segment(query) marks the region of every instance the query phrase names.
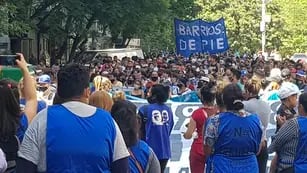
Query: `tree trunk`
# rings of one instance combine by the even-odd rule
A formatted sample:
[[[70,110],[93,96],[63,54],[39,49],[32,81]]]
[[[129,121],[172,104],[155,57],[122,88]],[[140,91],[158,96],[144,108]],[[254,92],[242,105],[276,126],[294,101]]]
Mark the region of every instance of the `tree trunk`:
[[[62,44],[57,54],[56,55],[56,59],[60,59],[61,60],[63,56],[67,49],[67,45],[68,45],[67,39],[65,39]]]
[[[69,62],[72,62],[76,57],[75,58],[77,47],[78,49],[80,42],[81,44],[81,36],[77,36],[74,40],[71,48],[69,58]]]
[[[64,38],[60,48],[56,56],[56,59],[60,59],[61,60],[64,54],[67,50],[68,44],[68,34],[70,33],[68,33],[71,26],[72,21],[72,17],[70,15],[67,19],[65,26],[64,32],[66,33],[66,38]],[[67,61],[67,60],[68,59],[64,60]]]
[[[74,40],[73,44],[71,48],[69,58],[69,62],[71,62],[76,58],[75,55],[76,57],[76,52],[77,48],[79,48],[80,43],[84,41],[83,40],[87,39],[87,34],[89,30],[93,24],[95,20],[95,14],[93,14],[90,19],[89,19],[87,24],[86,26],[80,35],[77,35],[75,39]]]

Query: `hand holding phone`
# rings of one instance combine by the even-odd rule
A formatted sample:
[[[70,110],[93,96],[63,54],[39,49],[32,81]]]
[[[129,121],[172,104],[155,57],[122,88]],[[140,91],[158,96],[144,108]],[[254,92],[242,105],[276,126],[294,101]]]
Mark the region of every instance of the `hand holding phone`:
[[[0,55],[0,65],[7,66],[15,66],[17,65],[17,61],[15,60],[20,60],[20,56],[18,55]]]
[[[17,56],[16,60],[15,60],[18,67],[22,70],[28,70],[27,65],[28,65],[24,58],[23,54],[19,53],[16,54]]]

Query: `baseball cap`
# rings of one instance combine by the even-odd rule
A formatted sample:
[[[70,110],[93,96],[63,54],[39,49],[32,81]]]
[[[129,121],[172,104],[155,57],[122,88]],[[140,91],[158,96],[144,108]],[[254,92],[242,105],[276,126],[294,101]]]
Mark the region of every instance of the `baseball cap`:
[[[206,77],[204,76],[200,78],[200,81],[210,82],[210,81],[209,77]]]
[[[278,95],[280,99],[284,99],[288,98],[288,97],[293,95],[301,93],[300,92],[300,91],[297,85],[294,84],[290,82],[284,82],[281,87],[278,91]]]
[[[241,70],[241,77],[246,76],[248,72],[246,71],[248,70]]]
[[[305,73],[303,70],[298,70],[300,71],[297,71],[296,75],[301,77],[305,77],[306,74]]]
[[[51,83],[51,79],[49,75],[44,74],[44,75],[39,76],[37,83],[44,84],[50,84]]]
[[[281,72],[281,76],[283,80],[287,78],[291,75],[291,71],[287,68],[283,69]]]

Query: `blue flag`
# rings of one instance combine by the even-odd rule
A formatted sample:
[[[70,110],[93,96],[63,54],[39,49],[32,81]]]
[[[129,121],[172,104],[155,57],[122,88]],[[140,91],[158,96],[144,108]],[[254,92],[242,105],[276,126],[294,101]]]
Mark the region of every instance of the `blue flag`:
[[[213,54],[222,53],[228,50],[229,48],[225,25],[223,17],[217,21],[213,22],[208,22],[200,20],[186,21],[175,19],[175,29],[176,41],[177,53],[183,55],[184,57],[188,57],[194,53],[206,53]]]

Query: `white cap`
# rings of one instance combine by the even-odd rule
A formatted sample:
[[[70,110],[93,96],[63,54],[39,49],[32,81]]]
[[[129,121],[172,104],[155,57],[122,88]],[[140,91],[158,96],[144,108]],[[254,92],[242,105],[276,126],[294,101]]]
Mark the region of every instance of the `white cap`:
[[[273,81],[278,82],[282,80],[281,74],[281,70],[278,68],[273,68],[270,72],[270,76],[266,79],[269,81]]]
[[[210,79],[208,77],[204,77],[204,76],[200,78],[200,81],[210,82]]]
[[[298,86],[290,82],[284,82],[278,92],[278,95],[280,99],[284,99],[288,98],[288,97],[296,94],[300,94],[300,90],[299,90]]]

